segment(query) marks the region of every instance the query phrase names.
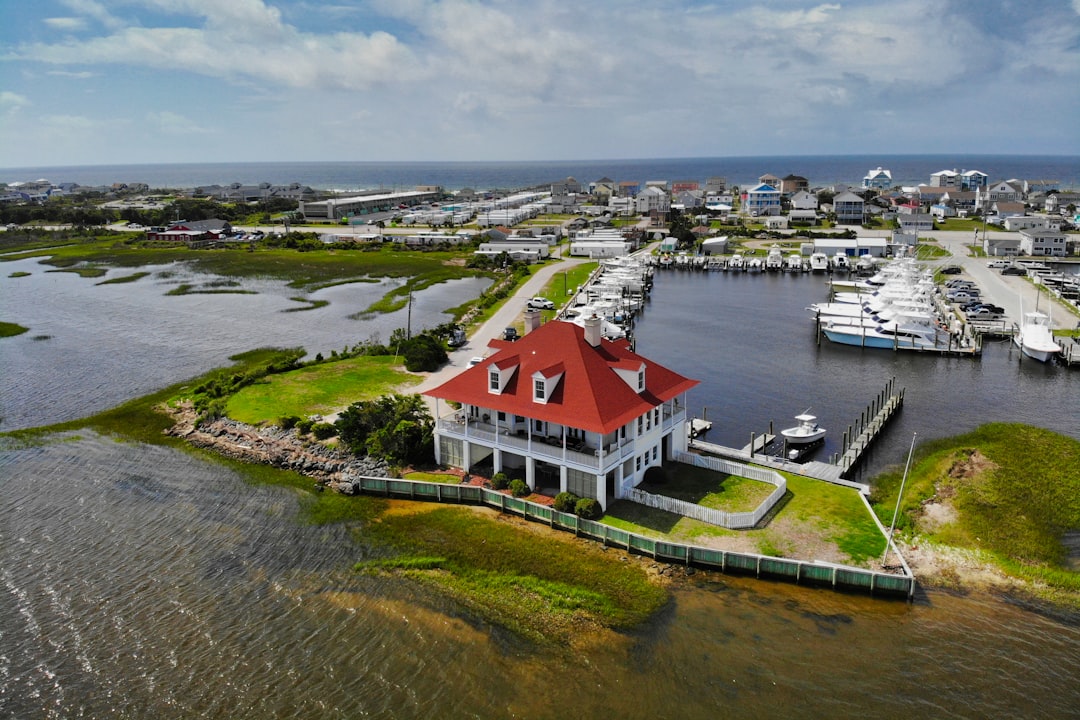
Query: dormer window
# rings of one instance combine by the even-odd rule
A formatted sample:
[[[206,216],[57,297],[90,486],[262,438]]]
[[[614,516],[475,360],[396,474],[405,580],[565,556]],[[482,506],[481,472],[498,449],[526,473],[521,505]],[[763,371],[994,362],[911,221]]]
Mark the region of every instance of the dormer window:
[[[546,398],[546,380],[541,378],[534,381],[534,400],[539,401],[544,401]]]
[[[644,391],[645,387],[645,371],[643,367],[638,374],[638,392]]]
[[[564,368],[561,362],[544,369],[532,373],[533,387],[533,403],[546,404],[557,395],[558,387],[564,372]]]
[[[489,390],[496,392],[498,392],[501,386],[500,381],[500,374],[497,370],[489,372]]]

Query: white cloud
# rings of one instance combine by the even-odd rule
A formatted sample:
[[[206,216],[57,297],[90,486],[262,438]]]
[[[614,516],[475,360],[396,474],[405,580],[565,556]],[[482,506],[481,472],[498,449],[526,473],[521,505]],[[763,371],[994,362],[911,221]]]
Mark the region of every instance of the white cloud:
[[[53,17],[51,18],[45,18],[43,21],[46,25],[53,29],[70,32],[81,31],[86,29],[87,25],[85,19],[73,17]]]
[[[28,98],[22,95],[9,91],[0,91],[0,112],[7,114],[12,114],[19,111],[22,108],[31,104]]]
[[[77,71],[55,70],[50,70],[45,73],[46,75],[76,79],[88,79],[96,76],[96,73],[88,71]]]
[[[171,111],[160,111],[147,113],[147,120],[155,125],[161,132],[173,135],[205,134],[211,132],[185,116]]]
[[[124,23],[109,13],[109,12],[103,5],[95,0],[60,0],[71,12],[91,18],[107,28],[114,29],[120,27]]]

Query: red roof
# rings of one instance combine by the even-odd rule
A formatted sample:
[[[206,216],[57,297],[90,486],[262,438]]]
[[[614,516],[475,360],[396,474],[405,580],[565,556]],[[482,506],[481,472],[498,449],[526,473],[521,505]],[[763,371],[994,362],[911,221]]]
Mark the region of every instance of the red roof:
[[[489,345],[498,350],[483,362],[465,370],[425,395],[605,434],[612,432],[642,415],[650,409],[695,387],[698,381],[684,377],[629,350],[627,344],[602,340],[600,346],[592,347],[584,340],[584,328],[568,322],[551,321],[514,342],[494,341]],[[549,377],[555,366],[562,363],[563,376],[544,403],[533,402],[533,373]],[[500,394],[488,392],[488,373],[492,363],[504,370],[517,364],[517,369]],[[645,365],[645,391],[638,393],[616,373],[616,369],[636,369]]]

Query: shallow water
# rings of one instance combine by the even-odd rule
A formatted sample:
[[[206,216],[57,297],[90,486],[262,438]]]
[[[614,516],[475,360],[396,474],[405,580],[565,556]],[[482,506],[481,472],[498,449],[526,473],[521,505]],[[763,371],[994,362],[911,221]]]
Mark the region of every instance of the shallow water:
[[[35,259],[3,263],[3,272],[30,271],[30,277],[6,278],[0,285],[0,302],[5,320],[31,328],[28,332],[0,343],[0,431],[37,426],[83,417],[226,364],[230,355],[260,347],[305,347],[311,355],[339,350],[372,337],[387,341],[393,330],[409,323],[409,309],[352,320],[349,316],[361,312],[402,280],[385,279],[375,283],[349,283],[305,294],[274,279],[246,279],[237,288],[257,293],[166,295],[181,284],[214,288],[221,278],[193,273],[181,264],[140,268],[152,274],[133,283],[98,285],[102,280],[133,274],[130,269],[114,269],[104,278],[82,278],[70,272],[48,272]],[[444,311],[476,296],[491,280],[472,278],[446,282],[415,293],[411,319],[413,330],[435,326],[451,319]],[[312,300],[328,300],[328,306],[296,312],[285,311],[306,306],[289,298],[302,295]]]

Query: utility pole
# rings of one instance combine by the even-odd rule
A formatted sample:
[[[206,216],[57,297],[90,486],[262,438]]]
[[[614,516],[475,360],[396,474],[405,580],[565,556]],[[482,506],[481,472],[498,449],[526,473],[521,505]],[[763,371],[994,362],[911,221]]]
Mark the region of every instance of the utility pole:
[[[880,564],[884,567],[890,546],[893,541],[893,536],[901,502],[903,491],[907,479],[917,435],[918,434],[914,432],[901,484],[899,491],[896,505],[889,532],[887,538],[886,546]]]

